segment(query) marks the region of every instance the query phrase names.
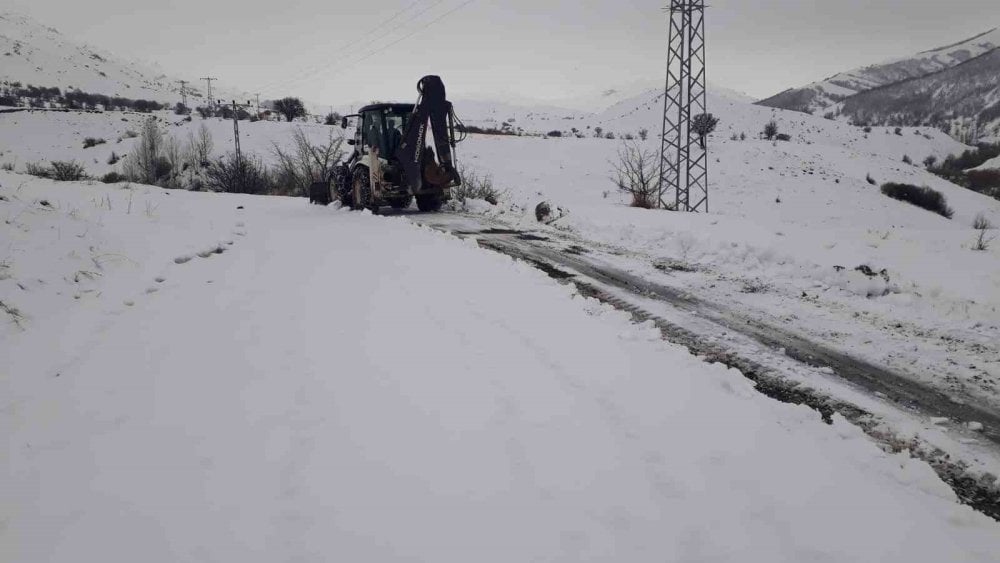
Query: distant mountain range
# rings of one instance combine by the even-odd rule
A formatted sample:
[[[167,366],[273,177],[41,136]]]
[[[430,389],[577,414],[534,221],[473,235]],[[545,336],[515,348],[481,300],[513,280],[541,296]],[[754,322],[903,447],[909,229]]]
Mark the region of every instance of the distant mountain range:
[[[968,140],[990,136],[1000,136],[1000,29],[994,29],[960,42],[907,57],[844,72],[819,82],[788,90],[757,103],[764,106],[825,115],[862,124],[912,126],[935,126]]]

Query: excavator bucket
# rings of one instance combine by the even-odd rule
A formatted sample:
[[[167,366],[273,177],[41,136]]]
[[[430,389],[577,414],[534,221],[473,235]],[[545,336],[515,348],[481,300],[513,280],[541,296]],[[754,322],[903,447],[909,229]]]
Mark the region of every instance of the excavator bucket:
[[[448,120],[452,112],[452,104],[447,101],[444,84],[439,76],[430,75],[422,78],[417,85],[420,98],[407,125],[401,142],[396,152],[396,156],[402,167],[406,181],[411,190],[415,193],[423,187],[422,161],[423,151],[426,144],[427,127],[429,122],[433,134],[438,163],[443,171],[451,180],[451,184],[458,184],[460,180],[454,166],[451,143],[453,142]]]

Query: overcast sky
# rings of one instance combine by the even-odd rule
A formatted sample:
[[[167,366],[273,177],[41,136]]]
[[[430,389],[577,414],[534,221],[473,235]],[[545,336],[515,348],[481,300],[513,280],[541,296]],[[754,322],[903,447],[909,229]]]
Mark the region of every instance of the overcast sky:
[[[638,83],[662,83],[666,38],[664,0],[244,0],[240,2],[193,0],[4,0],[5,4],[71,36],[126,57],[159,63],[165,71],[190,77],[218,76],[225,84],[273,97],[292,94],[323,104],[392,98],[407,100],[415,96],[414,83],[422,74],[442,74],[452,97],[559,100]],[[940,3],[918,0],[711,0],[708,15],[709,81],[760,97],[826,77],[842,70],[951,43],[1000,25],[997,0],[950,0]]]

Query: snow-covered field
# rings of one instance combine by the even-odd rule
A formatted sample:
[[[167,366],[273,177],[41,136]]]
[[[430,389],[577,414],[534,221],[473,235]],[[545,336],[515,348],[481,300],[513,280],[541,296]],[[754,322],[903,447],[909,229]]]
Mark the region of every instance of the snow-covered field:
[[[202,125],[208,129],[213,141],[212,156],[219,157],[234,150],[234,132],[232,120],[217,118],[203,119],[194,114],[190,121],[171,112],[164,111],[147,114],[128,112],[87,113],[80,112],[27,111],[0,115],[0,165],[10,165],[20,172],[29,163],[73,160],[84,165],[88,174],[97,177],[113,170],[121,172],[124,163],[108,164],[113,152],[119,157],[127,156],[139,141],[134,135],[141,131],[143,123],[153,117],[164,133],[174,139],[182,151],[192,134],[197,136]],[[311,140],[318,143],[326,141],[331,131],[340,134],[340,128],[312,123],[298,122],[293,125],[275,121],[241,121],[240,126],[241,151],[258,157],[266,164],[274,164],[273,144],[286,145],[291,142],[294,127],[301,128]],[[85,138],[101,139],[106,142],[89,148],[83,148]]]
[[[740,374],[697,360],[644,327],[519,263],[401,219],[307,206],[302,200],[173,192],[150,187],[61,184],[0,171],[3,253],[0,300],[19,311],[18,329],[6,318],[0,348],[0,427],[5,429],[0,495],[0,559],[7,561],[347,560],[504,561],[516,560],[997,561],[1000,547],[997,523],[956,503],[953,493],[921,462],[883,452],[840,418],[828,427],[810,409],[779,404],[757,394]]]

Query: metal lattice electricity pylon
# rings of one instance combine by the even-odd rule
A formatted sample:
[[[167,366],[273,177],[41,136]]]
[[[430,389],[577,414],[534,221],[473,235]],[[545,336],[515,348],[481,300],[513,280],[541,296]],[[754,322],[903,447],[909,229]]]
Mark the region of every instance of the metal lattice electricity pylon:
[[[669,41],[660,169],[659,203],[662,208],[669,207],[668,200],[672,199],[677,211],[708,212],[708,153],[701,148],[698,135],[692,129],[693,118],[707,112],[704,0],[671,0],[669,8]]]

